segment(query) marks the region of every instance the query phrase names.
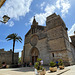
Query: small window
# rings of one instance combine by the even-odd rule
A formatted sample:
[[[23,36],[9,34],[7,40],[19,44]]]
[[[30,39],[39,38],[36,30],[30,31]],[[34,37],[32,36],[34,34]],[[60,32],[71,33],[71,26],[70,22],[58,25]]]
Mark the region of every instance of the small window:
[[[54,53],[52,53],[53,58],[54,57]]]
[[[35,29],[32,29],[32,34],[36,32]]]
[[[35,30],[34,28],[34,32],[35,34]]]
[[[32,30],[32,35],[33,33],[33,28]]]

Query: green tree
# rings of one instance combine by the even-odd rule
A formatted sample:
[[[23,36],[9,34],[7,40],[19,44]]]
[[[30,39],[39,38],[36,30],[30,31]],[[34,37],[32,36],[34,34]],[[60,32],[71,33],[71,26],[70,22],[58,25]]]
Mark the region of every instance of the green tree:
[[[22,43],[22,39],[19,35],[18,37],[18,34],[14,33],[13,34],[9,34],[6,38],[8,40],[6,41],[13,40],[13,45],[12,58],[12,64],[14,64],[14,54],[15,42],[17,41],[18,43],[18,41]]]
[[[18,62],[21,63],[21,58],[20,56]]]

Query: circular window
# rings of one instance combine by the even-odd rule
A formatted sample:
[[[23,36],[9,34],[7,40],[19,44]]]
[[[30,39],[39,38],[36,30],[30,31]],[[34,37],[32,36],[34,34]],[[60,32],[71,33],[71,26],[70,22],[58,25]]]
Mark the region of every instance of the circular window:
[[[36,46],[38,41],[38,36],[37,35],[33,35],[30,40],[30,44],[33,46]]]

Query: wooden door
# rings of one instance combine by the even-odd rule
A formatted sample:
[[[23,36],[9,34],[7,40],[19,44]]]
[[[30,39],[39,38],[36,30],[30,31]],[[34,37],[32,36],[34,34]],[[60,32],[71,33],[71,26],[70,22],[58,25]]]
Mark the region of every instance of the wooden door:
[[[32,63],[34,66],[35,61],[36,63],[37,61],[38,56],[32,56]]]

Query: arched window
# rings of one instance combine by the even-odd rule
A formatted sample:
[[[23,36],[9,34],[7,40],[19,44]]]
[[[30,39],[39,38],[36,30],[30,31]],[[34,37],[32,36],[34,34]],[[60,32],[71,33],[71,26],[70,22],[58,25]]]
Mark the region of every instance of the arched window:
[[[34,28],[34,32],[35,34],[35,30]]]
[[[32,35],[33,33],[33,28],[32,30]]]
[[[32,34],[36,32],[35,29],[32,29]]]

